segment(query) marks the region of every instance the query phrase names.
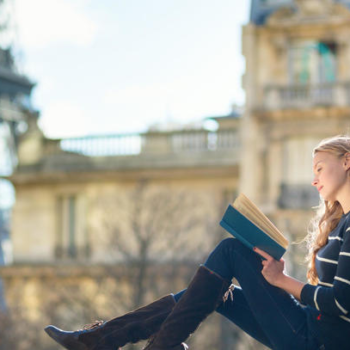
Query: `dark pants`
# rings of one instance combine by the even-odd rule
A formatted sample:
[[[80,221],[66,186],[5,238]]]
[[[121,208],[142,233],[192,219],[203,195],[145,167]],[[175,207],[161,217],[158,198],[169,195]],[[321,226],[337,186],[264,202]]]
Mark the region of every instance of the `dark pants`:
[[[300,305],[296,299],[281,289],[270,285],[261,274],[262,265],[260,256],[247,248],[236,239],[229,238],[222,241],[209,256],[204,265],[225,279],[230,280],[236,277],[241,287],[236,287],[233,292],[233,301],[229,299],[218,307],[217,312],[223,315],[251,336],[268,347],[277,350],[283,350],[306,350],[323,349],[321,345],[310,333],[307,326],[307,309]],[[175,295],[175,299],[179,300],[184,291]]]

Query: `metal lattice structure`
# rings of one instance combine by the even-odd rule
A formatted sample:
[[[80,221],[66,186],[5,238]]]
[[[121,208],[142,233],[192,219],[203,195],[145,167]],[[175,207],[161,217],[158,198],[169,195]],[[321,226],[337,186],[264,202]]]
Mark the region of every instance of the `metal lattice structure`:
[[[5,246],[9,246],[10,238],[9,225],[12,197],[12,186],[8,181],[1,179],[1,177],[10,175],[17,164],[17,149],[19,130],[25,126],[27,113],[32,111],[30,100],[32,91],[34,84],[25,76],[19,73],[15,63],[15,56],[13,52],[13,41],[7,43],[1,42],[0,45],[0,265],[5,265],[11,259],[6,252]],[[9,24],[12,20],[6,12],[6,6],[10,1],[0,0],[0,12],[3,16],[0,25],[0,37],[2,38],[11,31]],[[0,279],[0,311],[6,309],[6,305],[3,293],[2,282]]]

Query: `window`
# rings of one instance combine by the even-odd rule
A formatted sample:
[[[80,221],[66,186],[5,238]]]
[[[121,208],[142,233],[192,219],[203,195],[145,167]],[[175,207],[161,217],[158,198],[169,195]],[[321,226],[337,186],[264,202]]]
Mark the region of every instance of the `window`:
[[[82,215],[78,215],[82,205],[82,201],[75,195],[64,195],[57,197],[56,206],[56,214],[57,218],[56,231],[55,257],[59,259],[69,258],[70,259],[77,259],[83,252],[85,256],[87,251],[88,250],[80,248],[84,247],[86,248],[88,244],[82,220]]]
[[[329,42],[323,42],[309,41],[307,42],[297,43],[290,48],[289,53],[289,73],[291,84],[317,84],[334,82],[336,79],[336,44]]]

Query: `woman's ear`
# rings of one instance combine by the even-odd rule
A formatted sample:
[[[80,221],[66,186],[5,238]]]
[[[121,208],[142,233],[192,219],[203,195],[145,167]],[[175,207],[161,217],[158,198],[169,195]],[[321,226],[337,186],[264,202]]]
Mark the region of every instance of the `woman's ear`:
[[[346,153],[344,156],[344,164],[345,170],[349,170],[350,168],[350,153]]]

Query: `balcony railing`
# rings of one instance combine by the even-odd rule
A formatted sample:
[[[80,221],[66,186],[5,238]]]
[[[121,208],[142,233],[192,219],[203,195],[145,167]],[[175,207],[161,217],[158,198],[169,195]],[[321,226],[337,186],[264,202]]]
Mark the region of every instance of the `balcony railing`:
[[[300,185],[281,184],[280,195],[278,202],[280,208],[287,209],[308,209],[316,206],[319,202],[319,197],[318,193],[314,188],[307,184],[303,185],[299,184]]]
[[[45,168],[45,171],[53,170],[96,169],[122,169],[194,167],[208,166],[213,167],[238,165],[241,153],[238,129],[227,129],[213,132],[202,130],[186,130],[167,132],[149,132],[141,134],[93,136],[55,140],[45,140],[45,146],[40,163],[41,168]]]
[[[274,109],[301,108],[307,108],[319,106],[350,106],[350,82],[343,82],[341,83],[332,83],[313,85],[298,85],[282,86],[272,85],[265,87],[263,109],[273,110]]]
[[[239,149],[239,136],[237,130],[224,130],[213,132],[205,130],[180,130],[182,131],[162,132],[152,132],[137,134],[111,135],[91,136],[53,140],[48,140],[45,149],[45,156],[66,153],[73,153],[93,157],[120,156],[147,155],[209,152],[222,151],[230,151]]]

